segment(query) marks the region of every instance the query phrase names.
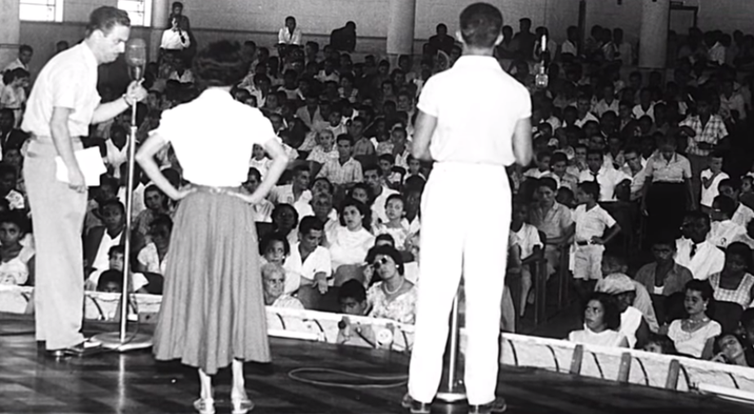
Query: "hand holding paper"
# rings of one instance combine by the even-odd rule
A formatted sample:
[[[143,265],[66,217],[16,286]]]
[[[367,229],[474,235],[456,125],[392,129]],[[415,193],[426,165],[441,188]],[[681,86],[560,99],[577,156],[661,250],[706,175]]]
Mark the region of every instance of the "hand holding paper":
[[[78,164],[81,176],[72,177],[61,157],[56,157],[56,180],[77,186],[84,185],[90,187],[100,185],[100,176],[107,171],[99,151],[98,147],[93,147],[74,152]],[[80,178],[83,178],[83,182],[81,182]]]

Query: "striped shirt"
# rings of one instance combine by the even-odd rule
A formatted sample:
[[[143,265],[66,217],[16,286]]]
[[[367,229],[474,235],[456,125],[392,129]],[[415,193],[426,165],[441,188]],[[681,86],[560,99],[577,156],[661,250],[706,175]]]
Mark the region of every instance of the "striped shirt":
[[[690,139],[686,152],[690,155],[703,156],[707,156],[711,153],[711,149],[702,149],[698,147],[698,143],[706,143],[712,145],[716,145],[720,140],[728,135],[727,129],[721,117],[717,115],[711,115],[706,125],[703,125],[699,116],[690,116],[680,123],[681,127],[686,126],[695,131],[696,135]]]

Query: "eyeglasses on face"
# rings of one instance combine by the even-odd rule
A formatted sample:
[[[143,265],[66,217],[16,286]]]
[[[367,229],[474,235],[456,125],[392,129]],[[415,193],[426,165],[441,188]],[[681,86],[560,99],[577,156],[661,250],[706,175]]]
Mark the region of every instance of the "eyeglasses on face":
[[[388,260],[386,257],[382,257],[382,258],[376,260],[372,263],[372,267],[373,267],[376,269],[380,268],[383,264],[384,265],[388,264]]]

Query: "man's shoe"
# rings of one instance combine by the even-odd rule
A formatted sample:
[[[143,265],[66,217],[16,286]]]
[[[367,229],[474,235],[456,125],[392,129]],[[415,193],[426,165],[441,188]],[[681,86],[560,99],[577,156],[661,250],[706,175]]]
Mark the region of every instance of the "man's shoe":
[[[102,352],[103,348],[101,343],[90,338],[78,344],[68,348],[63,349],[68,355],[81,357],[90,355]]]
[[[411,414],[431,414],[431,404],[427,403],[423,403],[415,400],[407,393],[403,397],[401,404],[403,408],[409,409]]]
[[[499,397],[489,403],[481,405],[469,405],[469,414],[481,414],[502,413],[506,411],[507,407],[506,403],[504,399]]]

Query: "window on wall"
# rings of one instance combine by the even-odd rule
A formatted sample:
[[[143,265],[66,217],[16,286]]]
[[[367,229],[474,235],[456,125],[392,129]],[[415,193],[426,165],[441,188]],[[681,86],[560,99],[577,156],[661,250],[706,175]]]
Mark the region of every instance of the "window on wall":
[[[43,21],[62,22],[63,18],[63,0],[19,0],[19,14],[21,20],[36,21]]]
[[[127,12],[133,26],[151,26],[151,18],[152,0],[118,0],[117,7]]]

